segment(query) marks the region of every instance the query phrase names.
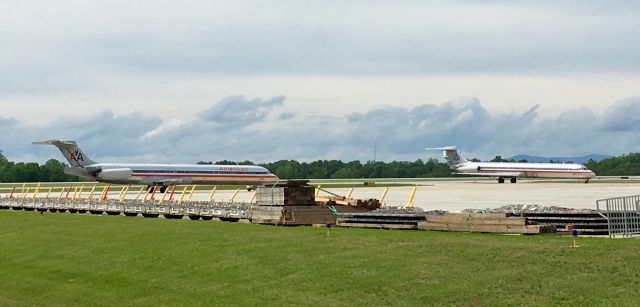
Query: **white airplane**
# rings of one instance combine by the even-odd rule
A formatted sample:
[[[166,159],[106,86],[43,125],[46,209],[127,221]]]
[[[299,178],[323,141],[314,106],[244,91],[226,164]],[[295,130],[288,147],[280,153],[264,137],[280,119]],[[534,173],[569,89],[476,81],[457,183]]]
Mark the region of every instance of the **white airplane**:
[[[571,163],[527,163],[505,162],[473,162],[460,157],[457,148],[454,146],[439,148],[425,148],[428,150],[443,150],[443,156],[454,172],[461,175],[478,176],[497,177],[499,183],[504,183],[505,178],[510,178],[510,183],[516,183],[518,177],[531,178],[581,179],[588,183],[589,179],[594,177],[595,173],[583,165]]]
[[[251,165],[208,165],[186,164],[136,164],[98,163],[91,160],[77,145],[75,141],[48,140],[48,141],[33,142],[33,144],[43,144],[56,146],[69,162],[71,167],[66,167],[64,172],[70,175],[79,176],[101,182],[120,184],[140,184],[150,186],[160,186],[161,193],[165,191],[168,186],[178,184],[204,184],[227,185],[259,185],[277,182],[278,178],[263,167]]]

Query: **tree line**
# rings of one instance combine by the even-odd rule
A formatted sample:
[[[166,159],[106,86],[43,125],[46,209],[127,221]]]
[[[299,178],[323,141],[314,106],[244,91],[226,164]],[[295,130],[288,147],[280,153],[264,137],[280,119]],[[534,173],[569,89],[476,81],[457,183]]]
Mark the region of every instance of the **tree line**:
[[[8,160],[0,150],[0,182],[60,182],[79,181],[78,177],[64,174],[64,168],[66,165],[58,160],[52,159],[41,165],[37,163],[26,163],[20,162],[16,163]]]
[[[630,153],[628,154],[624,154],[620,156],[607,158],[599,161],[590,160],[584,164],[586,167],[593,171],[599,176],[635,176],[640,175],[640,153]]]
[[[280,178],[285,179],[345,179],[368,178],[412,178],[435,177],[448,177],[452,174],[448,164],[439,162],[435,159],[429,159],[426,161],[419,159],[413,162],[403,161],[384,162],[380,161],[368,161],[364,163],[357,161],[344,162],[339,160],[319,160],[311,162],[301,162],[293,160],[282,160],[270,163],[257,164],[266,168]],[[235,161],[222,160],[224,161],[212,162],[199,161],[199,164],[237,165],[253,165],[254,163],[250,161],[234,162]]]

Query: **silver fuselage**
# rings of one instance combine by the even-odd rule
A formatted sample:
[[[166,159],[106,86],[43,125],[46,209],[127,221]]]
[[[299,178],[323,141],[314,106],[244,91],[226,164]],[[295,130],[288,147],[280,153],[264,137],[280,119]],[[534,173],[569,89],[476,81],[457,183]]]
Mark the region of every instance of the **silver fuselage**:
[[[584,166],[585,165],[570,163],[527,163],[505,162],[474,162],[466,161],[466,162],[452,166],[453,170],[458,173],[482,176],[483,175],[495,177],[501,177],[495,174],[521,174],[516,177],[536,178],[555,178],[578,179],[589,179],[594,177],[595,173]],[[506,175],[504,177],[515,177]]]
[[[279,178],[263,167],[251,165],[206,165],[174,164],[129,164],[107,163],[97,163],[81,167],[74,167],[65,169],[65,174],[78,175],[96,180],[100,182],[119,184],[169,185],[174,184],[203,184],[226,185],[256,185],[276,182]]]

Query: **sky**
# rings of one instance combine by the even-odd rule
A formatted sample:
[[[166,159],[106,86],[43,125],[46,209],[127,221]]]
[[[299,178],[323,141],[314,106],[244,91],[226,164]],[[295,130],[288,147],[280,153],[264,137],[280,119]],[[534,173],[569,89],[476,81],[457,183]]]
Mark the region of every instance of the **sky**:
[[[423,147],[457,145],[465,156],[483,158],[521,154],[567,156],[596,153],[614,155],[640,151],[640,22],[640,1],[179,1],[22,1],[0,0],[0,140],[0,150],[13,161],[43,161],[63,158],[54,148],[31,145],[32,141],[50,139],[76,140],[91,159],[106,162],[164,162],[191,163],[199,161],[242,160],[265,162],[287,159],[310,161],[318,159],[367,160],[417,160],[440,155],[426,152]]]

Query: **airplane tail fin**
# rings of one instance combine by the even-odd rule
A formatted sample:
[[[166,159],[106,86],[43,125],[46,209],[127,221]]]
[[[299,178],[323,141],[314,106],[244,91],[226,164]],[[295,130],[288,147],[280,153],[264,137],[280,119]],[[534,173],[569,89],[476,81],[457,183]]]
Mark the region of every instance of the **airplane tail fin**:
[[[42,145],[53,145],[57,147],[68,161],[72,167],[82,167],[94,164],[97,162],[92,161],[77,145],[75,141],[48,140],[49,141],[45,141],[33,142],[33,144]]]
[[[426,150],[442,150],[443,152],[443,157],[447,162],[450,166],[454,166],[458,165],[467,161],[466,159],[462,158],[459,154],[459,152],[455,146],[446,146],[448,147],[434,148],[426,148]]]

